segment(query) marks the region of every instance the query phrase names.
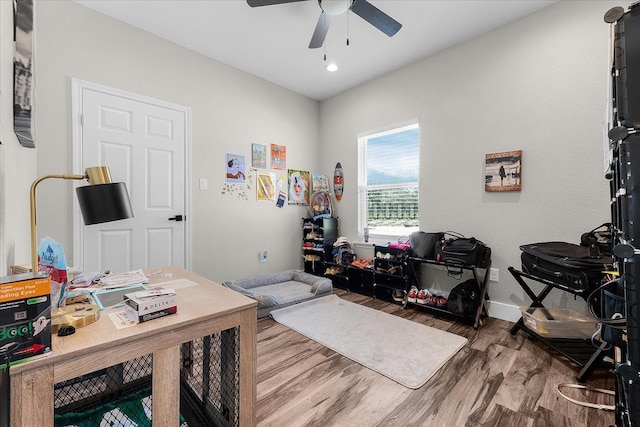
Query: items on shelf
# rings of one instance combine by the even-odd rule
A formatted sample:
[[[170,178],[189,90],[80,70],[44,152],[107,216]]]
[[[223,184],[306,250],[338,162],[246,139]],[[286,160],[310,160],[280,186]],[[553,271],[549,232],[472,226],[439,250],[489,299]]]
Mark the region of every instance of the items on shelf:
[[[338,218],[331,217],[329,218],[302,218],[302,255],[305,272],[317,275],[324,275],[328,264],[333,261],[333,244],[338,240]]]

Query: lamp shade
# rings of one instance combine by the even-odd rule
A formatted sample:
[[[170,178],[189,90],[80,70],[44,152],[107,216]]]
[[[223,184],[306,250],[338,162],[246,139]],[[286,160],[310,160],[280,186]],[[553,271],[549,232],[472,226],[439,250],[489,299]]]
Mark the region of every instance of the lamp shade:
[[[81,186],[76,188],[77,196],[85,225],[90,225],[134,217],[125,183],[120,182],[118,183],[111,183]]]

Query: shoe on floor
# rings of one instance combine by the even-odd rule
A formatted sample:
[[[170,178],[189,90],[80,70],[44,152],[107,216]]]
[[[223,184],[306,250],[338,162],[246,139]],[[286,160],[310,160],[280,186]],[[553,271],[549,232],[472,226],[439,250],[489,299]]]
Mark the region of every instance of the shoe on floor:
[[[444,297],[442,296],[438,296],[437,299],[436,306],[439,308],[446,308],[448,300]]]
[[[413,286],[412,287],[408,294],[407,298],[408,302],[416,303],[417,295],[419,291],[418,291],[417,287]]]
[[[423,289],[418,292],[416,299],[416,303],[426,305],[428,302],[431,295],[427,289]]]
[[[403,302],[405,297],[405,291],[399,290],[394,290],[392,293],[392,299],[397,302]]]
[[[428,301],[427,300],[427,305],[432,306],[437,306],[437,303],[438,297],[434,295],[430,295]]]

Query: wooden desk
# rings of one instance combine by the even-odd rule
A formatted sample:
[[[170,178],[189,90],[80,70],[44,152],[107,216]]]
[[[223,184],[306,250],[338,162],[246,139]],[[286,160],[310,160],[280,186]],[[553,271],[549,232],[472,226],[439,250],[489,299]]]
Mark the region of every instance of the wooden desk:
[[[253,300],[193,273],[177,267],[161,268],[163,273],[172,273],[172,277],[152,278],[151,284],[184,278],[199,284],[195,286],[176,288],[178,300],[178,313],[120,330],[116,329],[108,316],[109,310],[103,311],[99,320],[90,325],[77,329],[75,334],[65,337],[52,336],[52,354],[46,357],[11,367],[11,426],[16,427],[52,426],[54,417],[54,384],[149,354],[153,354],[152,379],[153,405],[153,426],[174,427],[179,426],[180,370],[181,344],[211,334],[239,326],[240,343],[239,368],[239,418],[241,426],[255,426],[256,382],[256,317],[257,303]]]

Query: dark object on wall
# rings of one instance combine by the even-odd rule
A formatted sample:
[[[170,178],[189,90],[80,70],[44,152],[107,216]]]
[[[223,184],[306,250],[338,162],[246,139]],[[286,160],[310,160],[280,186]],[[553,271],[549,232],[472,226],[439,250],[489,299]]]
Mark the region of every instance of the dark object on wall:
[[[450,292],[447,303],[447,309],[453,313],[465,316],[472,316],[476,314],[481,300],[481,290],[476,279],[470,279],[455,286]]]
[[[444,238],[444,232],[429,232],[417,231],[410,234],[409,239],[411,247],[411,253],[414,257],[432,260],[435,260],[435,246]]]
[[[35,148],[35,141],[33,133],[33,124],[34,88],[33,84],[34,80],[33,72],[34,68],[33,61],[33,12],[34,4],[33,0],[17,0],[14,4],[14,42],[15,46],[14,59],[14,78],[13,82],[14,96],[14,130],[18,139],[23,146],[30,148]]]
[[[611,256],[602,254],[594,256],[588,247],[565,242],[542,242],[519,246],[522,252],[521,257],[523,272],[559,283],[574,289],[594,290],[602,281],[604,271],[612,268],[613,262]]]
[[[486,268],[489,264],[491,257],[491,249],[482,242],[474,237],[468,238],[454,236],[449,238],[443,238],[435,249],[435,260],[448,265],[457,266],[474,266],[482,268]],[[448,231],[445,235],[452,235]]]

